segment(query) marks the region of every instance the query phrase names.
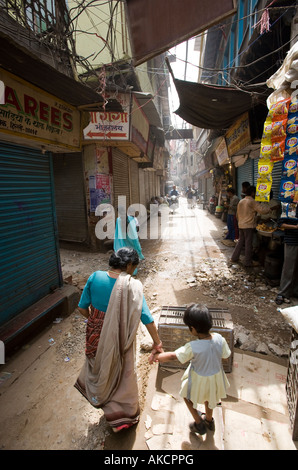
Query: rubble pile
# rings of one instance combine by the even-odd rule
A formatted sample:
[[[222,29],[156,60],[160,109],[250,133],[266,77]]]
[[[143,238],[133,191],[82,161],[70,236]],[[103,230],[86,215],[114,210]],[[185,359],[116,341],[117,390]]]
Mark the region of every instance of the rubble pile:
[[[244,326],[236,321],[233,314],[234,328],[235,346],[241,349],[266,354],[270,354],[282,357],[287,357],[289,345],[288,339],[289,331],[288,325],[279,317],[274,299],[277,293],[277,288],[268,286],[264,277],[262,268],[249,273],[246,269],[239,264],[230,264],[224,261],[220,263],[218,259],[208,259],[203,261],[199,272],[195,272],[193,277],[185,279],[188,286],[204,292],[206,296],[226,306],[240,307],[250,310],[249,315],[245,323],[250,327]],[[284,333],[287,339],[283,343],[281,335],[276,335],[277,330]]]

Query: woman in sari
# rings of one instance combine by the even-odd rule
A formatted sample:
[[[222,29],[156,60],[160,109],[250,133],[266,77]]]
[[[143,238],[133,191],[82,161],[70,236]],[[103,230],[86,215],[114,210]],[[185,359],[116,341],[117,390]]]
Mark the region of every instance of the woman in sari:
[[[107,422],[115,432],[131,427],[139,421],[139,406],[137,380],[135,364],[135,339],[140,320],[146,327],[153,340],[153,352],[162,351],[162,347],[155,324],[150,312],[143,294],[143,287],[140,281],[134,279],[132,275],[139,261],[138,253],[130,248],[123,248],[111,255],[109,262],[110,269],[106,271],[96,271],[89,278],[83,291],[78,308],[81,313],[88,319],[86,333],[86,358],[85,363],[77,380],[75,386],[92,405],[103,410]]]
[[[122,248],[127,247],[134,249],[138,253],[139,260],[145,260],[142,250],[139,239],[138,232],[138,226],[137,219],[132,216],[127,216],[125,211],[121,206],[118,209],[119,216],[116,221],[114,240],[113,248],[115,252]],[[137,273],[137,269],[133,273],[135,276]]]

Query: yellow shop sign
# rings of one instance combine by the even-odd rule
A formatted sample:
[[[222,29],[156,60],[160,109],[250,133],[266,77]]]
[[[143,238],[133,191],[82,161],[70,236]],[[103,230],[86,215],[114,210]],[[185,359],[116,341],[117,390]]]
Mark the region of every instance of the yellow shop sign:
[[[0,133],[4,132],[40,141],[42,143],[65,147],[78,150],[81,144],[81,136],[80,113],[76,108],[45,92],[39,89],[17,77],[0,69],[0,79],[4,84],[4,94],[0,108]]]

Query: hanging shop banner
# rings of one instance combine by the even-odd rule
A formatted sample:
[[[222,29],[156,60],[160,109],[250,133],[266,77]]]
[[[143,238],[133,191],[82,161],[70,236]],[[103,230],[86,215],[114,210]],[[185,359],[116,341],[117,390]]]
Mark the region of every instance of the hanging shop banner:
[[[218,146],[215,150],[215,154],[216,154],[219,165],[224,165],[228,163],[229,163],[229,157],[228,150],[226,144],[225,138],[222,138]]]
[[[251,142],[250,130],[249,121],[249,117],[248,113],[244,113],[241,117],[237,119],[237,120],[229,130],[226,135],[226,142],[229,156],[233,156],[237,152],[242,149],[246,146]]]
[[[131,99],[130,94],[118,94],[116,98],[122,109],[121,111],[97,112],[90,112],[90,121],[88,125],[84,130],[84,140],[97,140],[108,141],[113,140],[128,141],[130,137],[130,113]],[[108,99],[113,97],[109,95],[105,97]]]
[[[81,141],[80,112],[72,106],[5,71],[0,68],[0,79],[4,84],[4,97],[3,104],[0,104],[0,132],[11,134],[39,141],[45,144],[52,144],[76,150],[80,149]]]

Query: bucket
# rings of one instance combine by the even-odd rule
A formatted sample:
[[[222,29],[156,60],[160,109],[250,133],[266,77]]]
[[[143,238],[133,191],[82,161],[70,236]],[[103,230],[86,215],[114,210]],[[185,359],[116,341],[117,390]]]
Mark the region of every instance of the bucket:
[[[218,218],[221,218],[222,216],[222,212],[223,214],[224,207],[220,206],[216,206],[215,216]]]

